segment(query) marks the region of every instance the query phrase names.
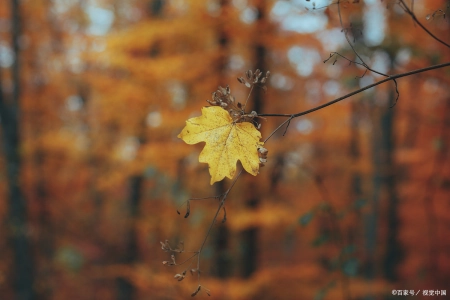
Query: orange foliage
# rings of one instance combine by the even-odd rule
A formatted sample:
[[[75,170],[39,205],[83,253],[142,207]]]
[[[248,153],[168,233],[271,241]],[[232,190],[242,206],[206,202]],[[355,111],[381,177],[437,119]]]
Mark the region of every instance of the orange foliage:
[[[245,102],[248,91],[235,80],[248,69],[255,69],[255,47],[265,49],[265,66],[271,73],[262,113],[297,114],[383,78],[368,71],[362,78],[364,68],[340,58],[323,63],[334,50],[354,61],[356,56],[343,37],[336,3],[314,11],[309,2],[264,0],[223,1],[95,1],[35,1],[21,1],[22,35],[20,39],[21,84],[20,119],[21,186],[27,205],[28,237],[32,246],[36,294],[44,299],[117,299],[124,282],[132,287],[134,299],[185,299],[197,288],[196,276],[179,283],[172,277],[186,268],[161,265],[171,257],[160,249],[159,241],[184,242],[187,251],[198,251],[214,215],[218,200],[191,201],[191,215],[184,220],[185,201],[191,197],[215,196],[216,190],[210,187],[207,165],[197,163],[202,145],[188,146],[176,137],[189,118],[197,117],[217,86],[229,84],[239,102]],[[445,289],[449,287],[450,254],[448,205],[450,178],[448,150],[450,103],[448,68],[397,79],[400,97],[395,107],[389,108],[396,95],[392,81],[326,108],[291,121],[284,137],[282,128],[264,145],[269,151],[268,162],[255,179],[243,175],[226,199],[227,223],[214,225],[201,258],[202,284],[211,290],[211,299],[345,299],[345,293],[357,298],[386,299],[393,289]],[[384,68],[386,73],[395,74],[450,60],[450,50],[430,37],[391,1],[376,1],[375,5],[356,1],[340,5],[344,26],[354,26],[348,37],[360,55],[373,69]],[[15,292],[12,279],[14,254],[8,239],[17,229],[4,225],[0,231],[0,295],[11,300]],[[9,64],[1,55],[10,50],[9,7],[5,1],[0,3],[0,55],[2,92],[9,98],[13,84]],[[427,21],[425,15],[446,7],[444,1],[415,1],[415,13],[428,29],[449,43],[450,19],[437,16]],[[241,278],[246,243],[243,232],[257,229],[256,268],[250,278]],[[373,46],[359,34],[358,27],[369,27],[369,12],[373,10],[384,18],[384,40]],[[218,228],[225,225],[229,235],[223,250],[229,272],[226,278],[219,278]],[[261,121],[262,141],[286,118],[268,117]],[[1,156],[0,197],[6,199],[8,192],[6,177],[7,160]],[[0,219],[6,223],[9,213],[6,200],[0,203]],[[94,34],[95,26],[110,27],[103,34]],[[260,205],[249,209],[249,199],[258,199]],[[294,23],[315,16],[309,25]],[[314,21],[324,25],[316,30]],[[176,261],[190,256],[185,252]],[[263,18],[257,21],[258,8]],[[288,26],[300,28],[300,33]]]

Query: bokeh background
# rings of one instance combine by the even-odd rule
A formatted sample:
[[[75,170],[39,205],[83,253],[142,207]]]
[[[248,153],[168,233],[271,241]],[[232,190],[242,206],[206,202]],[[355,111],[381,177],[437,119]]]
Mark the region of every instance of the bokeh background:
[[[207,165],[197,162],[202,145],[188,146],[176,137],[188,118],[198,115],[216,87],[229,85],[234,96],[243,103],[249,91],[235,79],[249,69],[271,70],[267,93],[256,89],[249,98],[253,109],[260,113],[296,113],[324,103],[384,78],[338,56],[324,62],[335,51],[352,61],[357,59],[345,38],[345,31],[356,51],[371,68],[384,73],[394,74],[450,61],[450,49],[425,33],[395,1],[343,1],[338,6],[335,1],[277,0],[78,0],[9,0],[0,2],[1,131],[0,182],[0,299],[187,299],[198,285],[195,275],[178,282],[173,275],[196,265],[165,266],[161,263],[171,257],[161,249],[160,241],[168,240],[174,246],[183,239],[186,250],[198,250],[219,204],[214,200],[192,201],[189,219],[183,218],[186,206],[180,206],[187,198],[219,195],[230,186],[230,179],[210,186]],[[399,100],[395,106],[396,88],[392,81],[356,95],[344,101],[292,121],[284,137],[282,129],[265,144],[269,152],[268,162],[257,177],[242,175],[226,200],[227,222],[215,224],[201,256],[202,285],[211,290],[211,299],[430,299],[440,299],[446,296],[422,297],[422,290],[445,290],[450,296],[450,164],[448,143],[450,139],[450,70],[445,68],[398,79]],[[449,1],[405,1],[423,25],[444,41],[450,43]],[[263,138],[267,137],[285,118],[269,117],[261,121]],[[421,291],[418,296],[392,296],[392,289]],[[177,254],[177,262],[190,254]],[[209,298],[202,290],[197,298]]]

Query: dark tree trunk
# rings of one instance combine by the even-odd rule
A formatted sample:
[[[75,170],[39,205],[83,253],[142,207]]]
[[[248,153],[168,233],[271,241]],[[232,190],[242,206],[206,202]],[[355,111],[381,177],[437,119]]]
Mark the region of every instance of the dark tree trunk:
[[[242,247],[242,276],[246,278],[250,277],[257,269],[257,264],[258,248],[257,250],[259,228],[255,227],[252,227],[245,230],[241,233],[241,237],[242,241],[241,243]],[[246,202],[248,209],[256,209],[260,203],[260,199],[256,198],[248,199]]]
[[[395,149],[393,132],[394,128],[394,116],[395,110],[388,106],[381,108],[373,106],[372,109],[374,117],[372,118],[375,130],[374,131],[372,151],[374,170],[372,188],[373,189],[371,206],[372,210],[365,218],[365,234],[366,240],[365,245],[368,259],[366,267],[365,274],[368,279],[374,279],[377,274],[376,266],[380,264],[381,268],[377,270],[382,272],[382,276],[391,281],[396,280],[396,269],[402,258],[402,253],[398,238],[399,227],[398,204],[398,197],[396,189],[396,168],[394,158],[394,153]],[[376,253],[380,251],[377,247],[378,242],[377,238],[382,238],[386,241],[385,246],[384,257],[381,262],[376,260]],[[379,237],[377,229],[379,225],[381,215],[385,215],[386,229],[386,236]],[[389,95],[390,103],[393,103],[395,95],[393,91]]]
[[[395,148],[393,132],[394,128],[394,115],[395,109],[390,108],[386,108],[381,118],[381,143],[383,158],[382,165],[384,170],[382,176],[382,182],[386,190],[387,198],[387,231],[386,244],[387,246],[384,261],[384,275],[388,280],[393,281],[397,280],[396,269],[401,260],[402,254],[399,242],[397,237],[399,229],[398,204],[398,197],[396,189],[396,171],[394,157],[394,152]],[[390,99],[394,101],[394,95],[392,91],[390,94]]]
[[[430,285],[440,286],[438,284],[448,284],[448,276],[446,276],[445,271],[439,263],[439,258],[441,249],[445,249],[445,245],[442,241],[439,234],[439,220],[436,211],[436,202],[435,195],[440,189],[444,187],[443,173],[449,158],[449,152],[448,141],[450,141],[450,120],[449,116],[450,112],[450,98],[446,100],[445,106],[442,112],[442,118],[437,149],[433,162],[432,170],[426,182],[425,191],[422,202],[426,217],[428,248],[428,257],[425,269],[427,273],[427,279]],[[441,180],[443,184],[435,184]]]
[[[130,266],[137,261],[139,257],[137,240],[138,238],[136,228],[134,224],[139,215],[139,209],[142,198],[142,190],[145,179],[142,173],[131,177],[129,180],[129,203],[128,201],[129,212],[128,216],[129,220],[128,225],[129,227],[126,239],[126,251],[121,257],[120,262]],[[132,300],[136,298],[136,289],[129,279],[125,278],[117,278],[117,287],[118,291],[117,298],[119,300]],[[148,2],[149,15],[156,18],[162,15],[165,2],[164,0],[158,0]],[[146,135],[145,117],[141,122],[141,131],[138,135],[140,144],[141,146],[147,142]],[[159,54],[159,50],[156,45],[150,52],[149,55],[156,58]]]
[[[242,276],[246,278],[252,275],[257,270],[258,246],[258,240],[259,228],[254,227],[243,230],[241,237],[242,240],[241,245],[243,245],[242,260]],[[259,69],[263,72],[267,72],[267,68],[265,60],[266,54],[266,49],[262,42],[258,39],[254,47],[255,63],[255,68]],[[260,114],[263,110],[263,103],[264,91],[260,88],[256,87],[253,91],[253,110]],[[248,193],[249,197],[246,201],[246,205],[249,210],[256,210],[260,203],[259,195],[255,195],[255,188],[249,185],[248,189],[249,189]],[[265,20],[265,1],[260,1],[258,8],[257,26],[263,27]]]
[[[231,275],[232,267],[228,248],[230,236],[230,233],[226,222],[218,225],[217,233],[215,235],[214,245],[215,259],[216,275],[221,278],[226,278]],[[227,53],[229,42],[228,36],[224,29],[222,24],[225,22],[226,15],[224,12],[229,4],[229,0],[221,0],[220,2],[222,15],[219,17],[220,23],[218,30],[218,42],[220,50],[224,54],[220,57],[217,68],[218,74],[220,74],[219,81],[225,81],[226,79],[225,75],[227,66],[228,57]],[[215,183],[215,194],[218,195],[222,194],[227,190],[223,181]]]
[[[215,253],[216,253],[215,258],[216,275],[221,278],[226,278],[231,276],[232,270],[232,263],[228,248],[229,246],[230,233],[226,222],[218,225],[217,231],[215,235],[214,243]],[[223,181],[215,183],[215,194],[219,195],[224,193],[226,189]]]
[[[128,221],[129,229],[127,239],[126,251],[122,258],[121,263],[125,264],[130,265],[135,262],[138,257],[137,234],[136,229],[134,225],[134,221],[138,216],[138,212],[141,200],[141,192],[144,180],[143,175],[138,175],[132,176],[129,180],[129,187],[130,193],[128,206],[129,208],[129,223]],[[135,288],[129,280],[124,278],[119,278],[117,283],[118,285],[118,300],[128,300],[135,299]]]
[[[19,107],[20,93],[20,57],[18,41],[20,34],[20,25],[19,0],[11,0],[11,33],[13,50],[15,54],[15,59],[11,69],[13,84],[13,90],[9,101],[6,100],[6,96],[2,90],[0,84],[0,114],[2,127],[3,147],[7,164],[8,196],[9,206],[8,217],[9,238],[14,254],[14,270],[12,270],[13,285],[17,299],[26,300],[35,298],[33,287],[33,265],[30,244],[27,234],[28,230],[26,204],[20,185],[21,162],[20,153]]]
[[[366,259],[363,272],[366,279],[370,281],[376,278],[376,267],[377,263],[376,259],[377,247],[378,224],[380,201],[380,192],[382,185],[382,174],[381,176],[382,169],[381,164],[382,160],[381,155],[382,150],[379,126],[378,127],[379,113],[376,109],[375,105],[370,105],[370,111],[372,126],[373,127],[371,140],[372,144],[372,163],[373,167],[372,174],[372,192],[370,198],[368,201],[370,210],[364,217],[364,246]],[[370,295],[365,298],[367,300],[374,299],[374,295]]]

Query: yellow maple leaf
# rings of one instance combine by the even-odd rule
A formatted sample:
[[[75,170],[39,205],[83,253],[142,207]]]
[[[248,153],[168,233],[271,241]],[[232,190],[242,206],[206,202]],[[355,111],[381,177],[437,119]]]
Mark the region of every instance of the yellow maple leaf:
[[[241,161],[244,168],[247,172],[255,176],[259,173],[259,159],[257,147],[264,144],[260,141],[261,135],[254,125],[248,122],[235,123],[227,111],[222,108],[217,106],[202,108],[202,116],[192,118],[186,121],[186,125],[178,137],[182,139],[188,144],[195,144],[201,142],[207,142],[199,157],[199,162],[208,163],[211,177],[211,185],[215,182],[222,180],[225,176],[232,179],[235,173],[237,160]]]

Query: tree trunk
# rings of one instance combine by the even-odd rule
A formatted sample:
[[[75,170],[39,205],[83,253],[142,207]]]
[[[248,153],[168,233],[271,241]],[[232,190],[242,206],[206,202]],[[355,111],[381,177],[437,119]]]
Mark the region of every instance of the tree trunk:
[[[129,189],[130,193],[128,206],[129,210],[128,223],[129,229],[127,237],[127,242],[126,251],[122,258],[121,263],[125,264],[130,265],[135,262],[138,257],[137,232],[135,227],[134,222],[138,216],[138,212],[141,198],[141,192],[144,180],[144,176],[140,174],[133,176],[129,179]],[[119,278],[117,282],[118,286],[118,300],[128,300],[135,299],[135,288],[129,280],[124,278]]]
[[[259,228],[254,227],[243,230],[241,237],[242,241],[241,243],[243,251],[242,254],[242,261],[243,263],[241,272],[243,277],[248,278],[256,271],[257,267],[258,247],[257,248],[258,240]],[[254,47],[255,63],[255,68],[259,69],[263,72],[267,72],[267,67],[265,61],[266,49],[259,38]],[[260,114],[263,110],[263,103],[264,91],[260,88],[256,87],[253,91],[253,110]],[[246,193],[250,196],[245,202],[248,210],[256,210],[260,203],[259,195],[255,195],[255,188],[250,185],[248,188],[250,190]],[[258,10],[257,25],[263,27],[265,20],[265,1],[260,1],[257,10]]]
[[[383,158],[382,164],[383,166],[382,182],[386,191],[387,197],[387,232],[386,243],[387,247],[385,252],[384,263],[384,277],[393,282],[397,279],[396,269],[401,260],[402,254],[400,246],[397,237],[399,228],[398,205],[399,201],[396,189],[396,171],[394,157],[394,151],[395,149],[393,133],[394,127],[394,115],[395,109],[387,107],[384,112],[381,118],[381,143]],[[393,90],[390,94],[390,102],[393,103],[394,99],[394,94]]]
[[[119,261],[130,266],[138,260],[139,256],[137,239],[138,239],[135,222],[139,215],[138,213],[142,197],[142,190],[145,179],[142,172],[129,178],[129,203],[128,201],[129,212],[128,216],[129,220],[128,227],[129,225],[128,233],[126,240],[126,252]],[[117,287],[118,291],[117,300],[131,300],[136,298],[136,289],[129,279],[121,277],[117,279]],[[149,15],[156,18],[161,16],[165,2],[164,0],[158,0],[154,1],[149,1],[148,4]],[[141,121],[141,127],[140,132],[138,135],[139,139],[139,143],[141,146],[147,142],[145,135],[146,132],[145,117]],[[159,50],[155,47],[149,54],[151,56],[156,58],[159,54]]]
[[[396,280],[396,269],[402,256],[401,248],[397,237],[399,229],[398,202],[398,197],[396,189],[396,171],[394,157],[394,150],[395,150],[393,133],[394,127],[394,114],[395,110],[387,106],[380,108],[372,106],[374,126],[372,144],[373,165],[374,167],[373,174],[371,211],[365,218],[365,235],[366,239],[365,244],[367,256],[367,263],[365,273],[366,279],[374,279],[378,271],[382,272],[384,277],[389,280]],[[379,227],[380,215],[386,215],[386,236],[380,237],[377,228]],[[380,238],[385,239],[386,243],[386,247],[384,250],[384,258],[381,262],[376,260],[377,254],[381,251],[377,246]],[[390,103],[393,103],[395,95],[393,90],[389,95]],[[376,265],[381,265],[380,269],[376,270]],[[383,212],[380,210],[383,206]]]
[[[11,69],[13,85],[10,101],[7,103],[5,94],[1,89],[0,84],[0,113],[2,128],[3,146],[7,164],[8,196],[9,205],[8,218],[9,238],[14,254],[14,268],[12,276],[16,299],[26,300],[35,298],[33,287],[33,270],[32,255],[30,247],[30,243],[27,234],[28,230],[26,204],[20,185],[21,162],[20,151],[19,113],[20,85],[20,67],[19,60],[20,56],[19,49],[18,40],[20,36],[20,25],[19,0],[11,0],[11,32],[13,51],[15,55],[15,59]]]
[[[215,234],[214,245],[215,259],[216,275],[221,278],[226,278],[231,275],[232,267],[228,248],[230,236],[230,233],[226,222],[218,225],[217,233]],[[219,59],[217,69],[219,76],[219,81],[226,81],[225,73],[227,66],[228,57],[227,53],[229,42],[228,36],[224,29],[222,24],[225,22],[226,14],[224,12],[229,4],[229,0],[220,0],[221,10],[221,15],[219,18],[220,24],[218,30],[218,42],[220,50],[219,51],[224,54]],[[215,184],[215,194],[220,195],[227,191],[223,180]]]

